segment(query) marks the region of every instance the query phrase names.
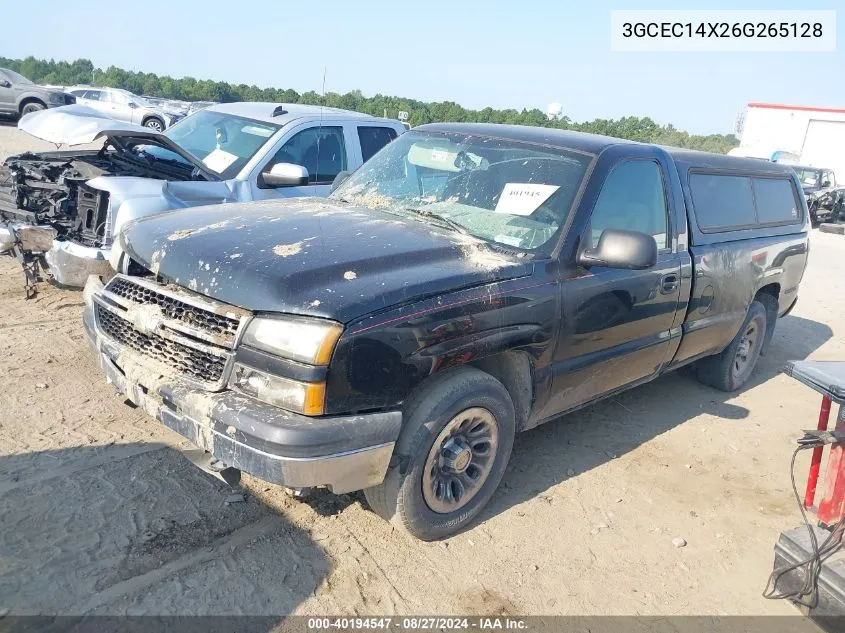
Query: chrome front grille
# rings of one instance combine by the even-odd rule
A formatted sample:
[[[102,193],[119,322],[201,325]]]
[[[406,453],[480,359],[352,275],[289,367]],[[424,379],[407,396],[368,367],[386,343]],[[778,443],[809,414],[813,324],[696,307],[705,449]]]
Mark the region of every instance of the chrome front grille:
[[[189,304],[179,298],[167,295],[147,285],[142,285],[127,277],[117,277],[107,285],[107,289],[110,293],[138,304],[154,304],[160,306],[165,316],[210,333],[220,338],[220,342],[231,346],[234,342],[238,327],[240,322],[238,318],[217,314],[207,309]]]
[[[98,327],[107,338],[159,363],[187,380],[210,390],[221,389],[225,384],[229,367],[232,361],[239,328],[249,315],[247,311],[218,302],[175,286],[166,286],[147,279],[117,275],[109,282],[101,293],[95,296],[95,314]]]
[[[95,313],[103,333],[116,341],[131,348],[135,351],[157,360],[180,373],[200,381],[210,383],[220,383],[225,369],[226,359],[164,338],[154,333],[144,334],[133,327],[131,323],[114,314],[100,305],[95,305]]]

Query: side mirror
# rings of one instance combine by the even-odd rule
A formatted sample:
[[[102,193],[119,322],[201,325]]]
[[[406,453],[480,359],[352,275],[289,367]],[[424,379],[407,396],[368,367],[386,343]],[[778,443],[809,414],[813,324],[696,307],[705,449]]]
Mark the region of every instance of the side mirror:
[[[138,105],[134,102],[129,102],[128,106],[132,109],[134,109],[138,108]]]
[[[827,188],[831,186],[831,182],[828,180],[826,180],[821,183],[821,187],[823,188]]]
[[[339,172],[331,184],[330,193],[332,193],[344,182],[351,176],[352,172],[348,170],[344,170]]]
[[[13,87],[12,86],[12,84],[7,80],[0,80],[0,87],[9,88]]]
[[[309,174],[307,169],[303,166],[290,163],[276,163],[270,170],[261,174],[260,179],[260,185],[268,188],[302,186],[307,185],[309,180]]]
[[[611,268],[639,270],[649,268],[657,264],[657,244],[651,235],[635,231],[615,229],[607,229],[602,232],[596,248],[584,250],[578,258],[578,263],[587,268],[594,266],[603,266]]]

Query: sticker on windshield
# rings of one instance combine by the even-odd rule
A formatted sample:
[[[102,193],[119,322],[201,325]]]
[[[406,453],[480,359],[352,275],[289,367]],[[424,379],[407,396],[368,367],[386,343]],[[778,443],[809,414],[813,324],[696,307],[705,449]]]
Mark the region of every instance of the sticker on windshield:
[[[556,185],[525,183],[506,183],[501,194],[495,209],[496,213],[524,216],[528,216],[532,213],[560,188]]]
[[[218,173],[222,173],[237,160],[237,156],[218,148],[214,150],[205,157],[202,162],[211,170]]]

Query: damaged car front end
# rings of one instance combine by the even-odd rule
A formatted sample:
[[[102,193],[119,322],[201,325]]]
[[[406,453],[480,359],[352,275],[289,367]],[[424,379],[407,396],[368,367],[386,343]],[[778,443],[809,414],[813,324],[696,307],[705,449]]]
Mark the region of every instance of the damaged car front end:
[[[35,153],[29,152],[8,157],[0,168],[0,252],[16,257],[24,267],[27,296],[33,296],[42,269],[59,285],[82,287],[89,275],[110,275],[109,257],[117,222],[114,199],[127,189],[142,187],[147,198],[165,199],[169,182],[219,179],[194,157],[164,136],[141,126],[117,122],[83,106],[72,106],[27,114],[19,122],[20,129],[42,140],[70,146],[102,142],[102,148]],[[144,148],[159,146],[171,152],[172,161],[152,157]]]
[[[840,186],[836,187],[830,187],[816,191],[807,194],[807,202],[813,223],[817,224],[825,220],[835,223],[839,221],[845,208],[845,187]]]

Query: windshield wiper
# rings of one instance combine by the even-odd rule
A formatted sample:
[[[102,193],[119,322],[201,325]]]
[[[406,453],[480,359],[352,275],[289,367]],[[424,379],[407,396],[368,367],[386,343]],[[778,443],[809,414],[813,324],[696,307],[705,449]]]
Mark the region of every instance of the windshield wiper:
[[[444,226],[462,234],[468,234],[466,228],[461,224],[447,217],[425,210],[412,207],[404,207],[404,210],[412,212],[431,221],[433,223],[439,223]]]

